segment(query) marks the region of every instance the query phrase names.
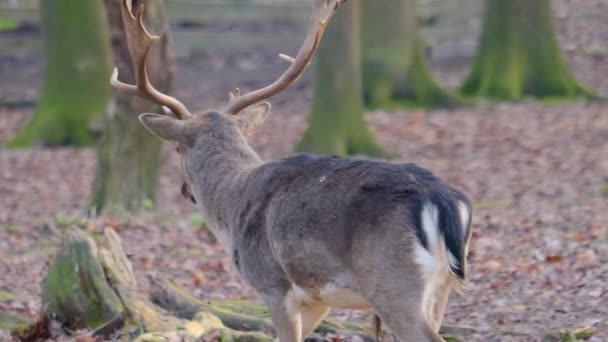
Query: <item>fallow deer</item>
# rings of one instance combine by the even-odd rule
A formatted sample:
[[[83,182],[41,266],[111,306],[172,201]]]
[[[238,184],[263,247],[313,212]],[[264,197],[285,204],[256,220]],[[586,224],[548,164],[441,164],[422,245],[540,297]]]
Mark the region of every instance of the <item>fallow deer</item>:
[[[210,229],[232,257],[234,265],[244,280],[253,287],[269,309],[279,340],[283,342],[300,341],[313,331],[331,307],[363,309],[371,307],[401,341],[444,341],[438,333],[451,288],[460,285],[465,278],[466,255],[470,236],[471,204],[464,194],[448,185],[428,171],[413,164],[398,165],[371,161],[301,154],[276,161],[264,162],[248,144],[246,138],[256,131],[270,111],[270,104],[262,101],[284,90],[299,78],[309,65],[330,20],[345,0],[313,0],[313,14],[306,38],[296,57],[280,56],[291,64],[284,73],[269,86],[244,94],[233,90],[227,104],[220,109],[193,115],[178,99],[160,93],[150,84],[146,72],[146,57],[156,38],[147,32],[142,21],[143,4],[133,13],[130,0],[122,0],[122,14],[130,53],[136,73],[136,85],[128,85],[118,81],[118,72],[114,71],[111,84],[118,90],[150,100],[167,108],[168,115],[142,114],[139,119],[147,129],[165,141],[177,143],[185,182],[182,192],[198,206]]]

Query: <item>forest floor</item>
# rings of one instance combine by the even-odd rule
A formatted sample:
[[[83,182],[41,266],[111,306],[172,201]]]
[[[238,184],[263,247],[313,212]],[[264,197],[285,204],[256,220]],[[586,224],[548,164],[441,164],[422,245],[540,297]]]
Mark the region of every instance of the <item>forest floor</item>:
[[[413,162],[428,168],[467,193],[475,204],[468,287],[463,295],[452,295],[445,322],[473,326],[477,331],[467,341],[540,341],[544,335],[555,335],[561,330],[592,326],[595,331],[592,341],[608,341],[608,102],[570,102],[551,103],[525,101],[513,104],[481,103],[473,108],[423,111],[369,112],[365,118],[384,147],[399,156],[390,162]],[[223,249],[204,227],[203,220],[180,195],[176,154],[167,149],[155,208],[135,216],[86,219],[96,162],[94,149],[46,148],[11,150],[0,147],[0,310],[32,317],[40,310],[40,284],[68,226],[76,224],[98,235],[107,225],[118,230],[145,291],[147,272],[161,272],[202,298],[252,297],[254,293],[239,279]],[[202,31],[209,37],[235,31],[270,37],[277,30],[286,35],[275,42],[259,40],[256,47],[193,48],[178,59],[177,96],[195,108],[213,107],[226,98],[228,90],[236,86],[248,89],[266,84],[285,67],[275,57],[277,51],[292,53],[297,46],[301,23],[290,25],[288,21],[277,20],[258,25],[236,22],[226,26],[176,27],[176,40]],[[575,74],[584,84],[608,96],[608,0],[556,1],[557,25],[562,47]],[[6,142],[27,122],[39,93],[42,66],[39,48],[0,49],[0,121],[0,143]],[[309,74],[297,86],[273,100],[274,110],[264,127],[252,139],[253,147],[267,160],[288,156],[304,130],[310,101]],[[455,41],[431,41],[438,46],[463,46],[464,57],[460,59],[458,50],[444,60],[432,58],[434,70],[445,83],[455,85],[468,70],[467,48],[479,19],[471,20],[469,35]],[[38,36],[35,28],[14,33],[0,33],[0,43],[23,41]],[[347,310],[336,314],[348,319],[364,320],[369,318]]]

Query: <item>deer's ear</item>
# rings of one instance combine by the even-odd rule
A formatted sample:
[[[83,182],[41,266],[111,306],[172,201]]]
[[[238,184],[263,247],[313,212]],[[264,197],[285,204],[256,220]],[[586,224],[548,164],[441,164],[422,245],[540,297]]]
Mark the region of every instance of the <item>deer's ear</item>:
[[[164,140],[174,142],[181,142],[189,146],[192,146],[195,140],[194,131],[187,122],[165,115],[151,114],[146,113],[139,116],[140,121],[150,132]]]
[[[246,136],[248,136],[252,134],[262,125],[271,109],[271,105],[267,102],[261,103],[246,109],[242,112],[236,117],[238,125],[242,133]]]

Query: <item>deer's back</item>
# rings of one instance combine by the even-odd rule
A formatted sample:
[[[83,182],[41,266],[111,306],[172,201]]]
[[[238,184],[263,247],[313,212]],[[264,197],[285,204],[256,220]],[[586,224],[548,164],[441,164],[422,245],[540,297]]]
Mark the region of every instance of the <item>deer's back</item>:
[[[328,283],[345,282],[335,286],[351,287],[352,279],[362,272],[376,272],[374,263],[386,258],[398,260],[405,258],[415,242],[423,242],[426,238],[419,221],[424,202],[436,197],[446,198],[459,193],[448,186],[428,171],[413,164],[398,165],[378,162],[301,154],[279,161],[265,164],[252,173],[249,187],[243,194],[241,201],[245,209],[240,212],[240,223],[244,228],[239,244],[252,255],[266,254],[262,262],[272,264],[264,272],[282,272],[291,281],[304,288],[318,288]],[[251,245],[251,240],[261,242]]]

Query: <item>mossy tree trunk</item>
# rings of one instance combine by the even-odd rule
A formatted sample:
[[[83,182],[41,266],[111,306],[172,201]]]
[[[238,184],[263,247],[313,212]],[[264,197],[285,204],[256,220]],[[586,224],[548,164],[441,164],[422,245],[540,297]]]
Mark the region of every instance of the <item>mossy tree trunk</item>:
[[[362,57],[364,96],[367,106],[371,108],[391,108],[408,106],[419,107],[429,107],[452,106],[464,102],[455,95],[440,87],[434,79],[426,63],[424,54],[425,46],[419,35],[417,25],[416,0],[375,0],[362,2],[363,9],[362,14]]]
[[[138,114],[145,112],[162,112],[161,108],[151,103],[116,91],[113,98],[113,105],[106,118],[104,135],[98,147],[98,162],[94,188],[92,206],[98,213],[103,210],[113,213],[132,212],[153,205],[157,186],[161,146],[160,141],[143,128],[138,119]],[[161,35],[161,39],[148,58],[148,71],[152,82],[161,92],[168,93],[172,87],[175,65],[170,49],[168,25],[165,15],[163,0],[145,0],[145,15],[146,27],[154,34]],[[110,24],[114,59],[119,69],[121,80],[134,83],[134,73],[130,59],[121,18],[121,0],[105,0]]]
[[[381,150],[373,137],[364,120],[364,109],[361,95],[362,91],[360,48],[360,28],[359,21],[361,0],[352,0],[347,2],[336,15],[328,27],[325,36],[317,53],[312,110],[309,120],[309,126],[298,147],[299,150],[342,156],[358,154],[376,155],[381,154]]]
[[[526,96],[549,98],[595,97],[592,91],[586,89],[578,83],[569,69],[560,49],[554,27],[550,0],[512,0],[508,1],[498,0],[486,0],[484,21],[477,54],[470,73],[461,88],[462,93],[466,95],[474,95],[507,100],[516,100]]]
[[[108,31],[103,2],[96,0],[46,0],[40,2],[46,61],[41,99],[32,118],[26,127],[20,131],[10,145],[14,147],[22,147],[34,144],[61,145],[85,145],[94,142],[94,135],[89,126],[91,119],[105,112],[108,106],[111,93],[108,79],[111,72],[111,55],[108,37]]]

